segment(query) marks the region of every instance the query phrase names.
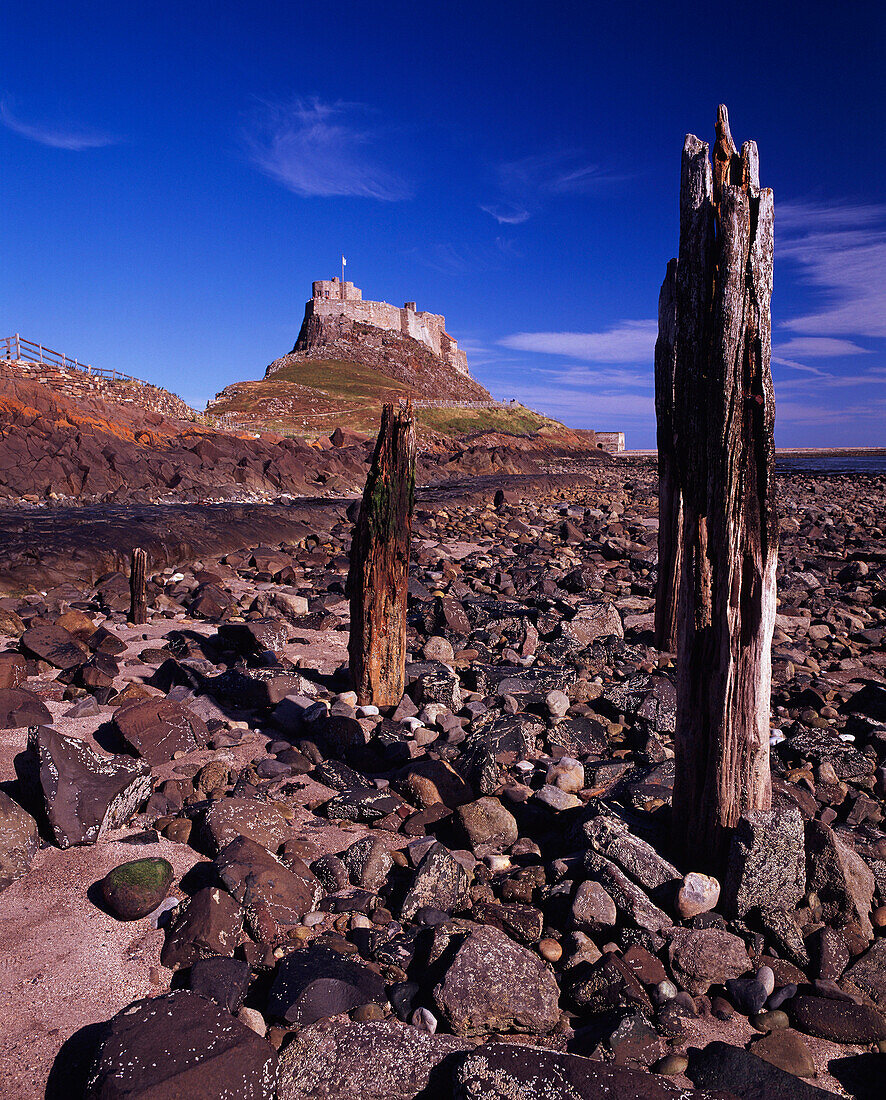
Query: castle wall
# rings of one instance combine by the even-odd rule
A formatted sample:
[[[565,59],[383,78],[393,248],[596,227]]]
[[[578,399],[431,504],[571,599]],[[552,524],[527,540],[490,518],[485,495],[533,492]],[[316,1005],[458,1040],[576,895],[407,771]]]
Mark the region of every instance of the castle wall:
[[[313,298],[306,305],[306,317],[345,317],[353,321],[371,325],[386,331],[398,332],[418,341],[460,373],[468,374],[466,354],[458,349],[457,342],[445,332],[445,316],[415,310],[412,301],[401,309],[385,302],[362,300],[362,291],[349,282],[342,284],[337,277],[331,280],[317,280],[312,285]]]

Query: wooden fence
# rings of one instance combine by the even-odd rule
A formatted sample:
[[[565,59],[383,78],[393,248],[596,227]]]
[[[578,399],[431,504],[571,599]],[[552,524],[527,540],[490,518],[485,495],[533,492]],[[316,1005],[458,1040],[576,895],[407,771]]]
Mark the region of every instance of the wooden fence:
[[[0,338],[0,358],[10,361],[19,361],[57,367],[64,370],[76,370],[96,377],[133,382],[142,385],[146,384],[141,380],[113,369],[94,367],[47,348],[42,344],[26,340],[17,333],[10,337]]]

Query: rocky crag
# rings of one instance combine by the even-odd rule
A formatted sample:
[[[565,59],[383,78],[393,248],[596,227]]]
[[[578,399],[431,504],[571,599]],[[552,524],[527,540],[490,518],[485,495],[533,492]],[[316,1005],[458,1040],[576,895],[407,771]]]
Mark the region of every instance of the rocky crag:
[[[821,1100],[880,1096],[886,1025],[886,596],[885,479],[779,477],[781,543],[771,718],[773,809],[741,823],[722,882],[675,858],[667,843],[674,765],[674,659],[651,646],[656,556],[655,469],[598,468],[584,488],[521,493],[505,477],[492,502],[435,498],[417,506],[410,588],[406,693],[395,708],[358,707],[345,673],[349,603],[344,592],[351,524],[341,505],[282,539],[156,571],[149,582],[150,622],[127,625],[128,585],[122,573],[0,600],[0,933],[5,949],[0,1018],[6,1098],[226,1096],[267,1100],[599,1100]]]
[[[464,353],[446,331],[444,317],[419,311],[409,302],[401,309],[382,302],[364,301],[358,288],[335,280],[316,282],[293,350],[269,365],[262,380],[242,382],[224,388],[208,406],[208,413],[244,423],[271,422],[308,433],[322,429],[333,418],[343,425],[370,431],[375,427],[382,402],[406,398],[414,400],[419,427],[425,438],[439,434],[451,436],[475,430],[536,431],[543,427],[563,427],[520,406],[500,405],[469,373]]]

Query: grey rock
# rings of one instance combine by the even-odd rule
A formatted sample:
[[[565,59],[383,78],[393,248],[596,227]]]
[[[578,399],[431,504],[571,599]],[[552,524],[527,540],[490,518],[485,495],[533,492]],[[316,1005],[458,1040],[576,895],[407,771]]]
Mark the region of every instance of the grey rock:
[[[863,860],[839,838],[831,828],[820,821],[812,820],[806,826],[807,889],[817,894],[821,902],[824,922],[840,928],[851,922],[857,921],[864,936],[870,941],[874,936],[870,917],[875,886],[874,876]]]
[[[694,995],[705,994],[712,984],[723,984],[727,979],[739,977],[748,970],[750,962],[744,942],[736,935],[714,928],[695,930],[675,928],[669,932],[669,961],[671,971],[677,983]]]
[[[150,699],[120,708],[114,715],[114,724],[120,735],[136,754],[142,757],[155,766],[171,760],[176,752],[188,752],[204,746],[209,739],[209,733],[205,723],[182,704],[164,699]]]
[[[196,960],[190,970],[189,979],[190,989],[199,995],[214,1001],[229,1012],[236,1013],[245,1000],[251,977],[250,967],[245,961],[229,957],[213,956]]]
[[[454,1100],[604,1100],[704,1100],[711,1094],[680,1086],[647,1071],[606,1064],[576,1055],[527,1046],[489,1043],[466,1056],[456,1072]]]
[[[493,1031],[530,1031],[543,1034],[552,1030],[559,1018],[559,988],[551,970],[539,956],[517,944],[501,931],[491,927],[481,927],[468,935],[456,952],[442,980],[433,990],[434,1002],[456,1035],[475,1035]]]
[[[305,863],[293,856],[285,866],[263,847],[249,838],[241,836],[228,843],[214,861],[220,879],[233,897],[242,905],[250,932],[256,941],[267,946],[275,946],[286,938],[288,932],[299,924],[304,916],[315,909],[323,894],[322,885]]]
[[[354,885],[375,893],[379,891],[386,881],[393,864],[393,860],[386,846],[377,837],[367,836],[357,841],[341,854],[341,860],[347,869],[350,882]]]
[[[27,728],[52,723],[52,715],[41,699],[33,692],[21,687],[15,686],[0,690],[0,729],[12,729]]]
[[[160,958],[162,965],[174,970],[191,966],[197,959],[213,956],[232,956],[240,941],[244,916],[240,906],[226,891],[213,887],[205,887],[184,902],[174,914],[167,929],[166,939]]]
[[[432,908],[451,913],[465,907],[469,898],[469,875],[443,844],[433,843],[418,865],[413,881],[404,898],[400,911],[401,920],[412,919],[420,908]]]
[[[798,1077],[816,1077],[816,1069],[814,1060],[805,1041],[797,1032],[789,1028],[781,1028],[772,1031],[753,1042],[750,1048],[751,1053],[777,1067]]]
[[[363,1023],[335,1019],[321,1021],[301,1029],[287,1045],[281,1057],[278,1075],[278,1100],[412,1100],[419,1096],[424,1100],[452,1100],[452,1078],[450,1066],[460,1054],[472,1048],[472,1042],[455,1036],[434,1034],[393,1021],[375,1021]]]
[[[460,825],[472,848],[485,847],[508,847],[516,841],[519,835],[516,819],[501,803],[496,797],[484,797],[476,801],[462,804],[456,810],[456,815]]]
[[[629,880],[622,870],[613,862],[590,848],[584,855],[584,868],[587,876],[600,883],[613,900],[620,913],[639,927],[651,932],[659,932],[672,927],[672,922],[665,912],[658,908],[641,888]]]
[[[845,975],[856,987],[864,992],[882,1008],[886,1008],[886,937],[876,939],[871,947],[850,966]]]
[[[626,824],[621,819],[602,814],[584,823],[583,831],[593,849],[615,863],[648,892],[670,884],[677,885],[683,877],[675,866],[658,854],[651,845],[630,833]]]
[[[207,812],[205,822],[206,843],[214,855],[239,836],[245,836],[255,841],[271,852],[275,852],[283,842],[291,836],[292,830],[275,804],[247,798],[226,798],[214,803]]]
[[[613,927],[617,920],[617,908],[612,898],[598,881],[586,880],[577,888],[572,905],[572,922],[575,928],[585,931],[594,931]]]
[[[721,897],[723,912],[743,917],[751,908],[794,910],[805,891],[806,881],[803,822],[797,809],[774,810],[756,811],[740,819],[732,838],[727,869]]]
[[[835,1000],[827,997],[797,996],[790,1005],[795,1024],[801,1030],[818,1037],[841,1043],[873,1043],[886,1039],[886,1019],[877,1009],[867,1005]]]

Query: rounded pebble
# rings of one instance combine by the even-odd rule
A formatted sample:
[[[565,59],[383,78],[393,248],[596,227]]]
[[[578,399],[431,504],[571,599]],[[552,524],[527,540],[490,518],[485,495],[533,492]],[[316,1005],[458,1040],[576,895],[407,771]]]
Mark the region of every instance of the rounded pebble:
[[[689,1064],[687,1055],[674,1053],[666,1056],[654,1065],[654,1070],[659,1074],[672,1076],[684,1073]]]
[[[538,950],[542,957],[552,963],[559,961],[563,954],[563,949],[560,943],[556,940],[549,938],[544,938],[538,942]]]

